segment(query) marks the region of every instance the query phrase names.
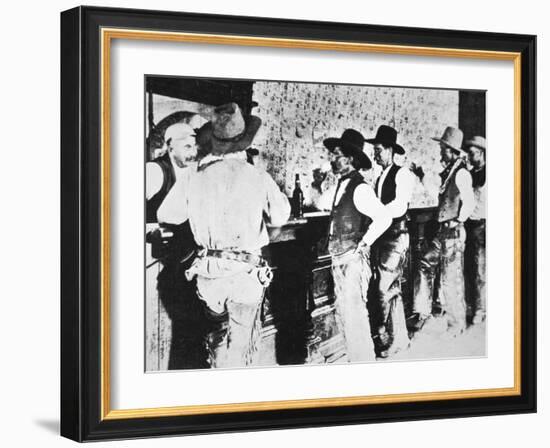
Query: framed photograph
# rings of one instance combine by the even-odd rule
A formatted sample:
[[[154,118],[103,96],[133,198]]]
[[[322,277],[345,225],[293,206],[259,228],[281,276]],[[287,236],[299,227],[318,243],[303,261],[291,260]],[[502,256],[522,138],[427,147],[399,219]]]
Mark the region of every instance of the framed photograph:
[[[61,13],[61,111],[62,225],[61,434],[79,441],[536,412],[536,36],[89,7],[79,7]]]

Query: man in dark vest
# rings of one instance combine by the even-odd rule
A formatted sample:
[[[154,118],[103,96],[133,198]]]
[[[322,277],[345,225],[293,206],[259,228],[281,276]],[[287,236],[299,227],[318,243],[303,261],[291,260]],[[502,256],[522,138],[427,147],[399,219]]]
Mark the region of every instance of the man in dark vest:
[[[432,313],[432,293],[437,270],[439,270],[437,293],[437,298],[447,322],[448,331],[451,336],[456,336],[466,328],[466,315],[464,269],[464,252],[466,235],[464,223],[470,216],[475,206],[471,176],[462,157],[466,154],[462,151],[463,132],[455,127],[447,127],[441,138],[433,138],[440,146],[441,161],[445,168],[440,175],[441,179],[437,213],[438,229],[434,239],[426,243],[414,280],[414,310],[416,314],[415,330],[420,330]]]
[[[197,156],[197,148],[195,138],[195,132],[193,128],[187,124],[181,122],[172,125],[167,128],[164,135],[165,147],[165,151],[163,155],[146,164],[146,215],[148,223],[157,222],[156,214],[160,205],[177,179],[187,166],[193,164]]]
[[[471,171],[475,202],[475,209],[466,223],[467,236],[466,247],[466,254],[470,262],[466,274],[467,282],[471,296],[472,316],[472,324],[479,324],[485,319],[486,311],[486,215],[486,162],[485,158],[486,144],[485,137],[477,136],[465,142],[465,148],[468,153],[469,160],[472,167]]]
[[[328,250],[332,257],[332,272],[333,276],[336,314],[345,340],[349,362],[375,361],[375,351],[370,329],[369,314],[367,310],[367,290],[371,275],[369,260],[370,247],[374,242],[391,224],[391,217],[357,169],[370,169],[372,165],[368,156],[363,152],[364,138],[357,130],[346,129],[340,138],[329,138],[324,140],[324,144],[332,153],[332,170],[339,178],[334,197],[329,226]]]
[[[151,255],[159,261],[161,268],[157,277],[157,289],[159,298],[172,323],[171,328],[171,339],[168,369],[207,368],[207,354],[204,342],[208,328],[208,324],[196,295],[194,283],[187,280],[184,273],[193,261],[196,249],[196,245],[188,221],[178,225],[164,224],[147,233],[147,242],[151,244]],[[197,147],[194,129],[186,123],[178,122],[166,128],[164,135],[164,154],[146,165],[146,213],[147,223],[157,223],[157,211],[176,181],[187,177],[196,164]]]
[[[371,258],[375,275],[374,294],[376,301],[377,313],[374,313],[378,324],[377,328],[379,344],[379,356],[385,358],[408,347],[409,341],[401,290],[401,280],[403,272],[403,268],[409,246],[409,237],[407,225],[407,213],[415,182],[415,178],[409,169],[394,164],[394,154],[405,154],[403,147],[397,143],[397,131],[389,126],[383,125],[378,128],[376,136],[366,141],[374,146],[374,155],[376,163],[382,167],[382,171],[375,184],[376,195],[385,206],[392,218],[392,224],[373,245]]]

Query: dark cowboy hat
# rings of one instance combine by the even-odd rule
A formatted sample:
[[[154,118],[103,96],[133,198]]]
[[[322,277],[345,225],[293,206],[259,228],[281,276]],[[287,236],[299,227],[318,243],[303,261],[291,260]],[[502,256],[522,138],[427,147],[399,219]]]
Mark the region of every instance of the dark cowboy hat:
[[[239,107],[236,103],[229,103],[215,108],[211,120],[200,128],[197,132],[197,143],[201,149],[200,153],[211,153],[215,155],[221,155],[246,150],[251,144],[261,124],[261,118],[251,115],[244,118]]]
[[[396,142],[397,138],[397,131],[393,128],[389,126],[385,125],[381,125],[378,129],[375,137],[365,141],[373,145],[377,144],[381,144],[385,147],[389,147],[393,148],[394,152],[398,154],[405,154],[405,149]]]
[[[340,138],[332,137],[328,138],[323,141],[324,146],[332,152],[334,152],[335,148],[339,147],[344,155],[353,157],[359,164],[361,168],[370,169],[372,165],[370,158],[363,151],[364,142],[365,142],[363,135],[354,129],[346,129]]]

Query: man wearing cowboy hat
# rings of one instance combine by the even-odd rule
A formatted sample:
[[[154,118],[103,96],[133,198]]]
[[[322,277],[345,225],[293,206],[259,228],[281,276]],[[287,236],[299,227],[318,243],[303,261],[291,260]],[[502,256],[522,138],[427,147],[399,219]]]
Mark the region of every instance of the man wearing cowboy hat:
[[[475,200],[475,209],[466,223],[467,236],[466,245],[466,253],[471,261],[466,272],[467,283],[470,287],[472,303],[472,324],[479,324],[485,319],[486,309],[485,281],[486,277],[486,248],[485,244],[486,224],[486,161],[485,157],[486,145],[485,137],[475,136],[464,143],[471,166],[472,183]]]
[[[461,130],[453,127],[447,127],[441,138],[431,138],[439,142],[441,161],[445,167],[441,175],[441,183],[437,213],[438,230],[433,240],[428,242],[423,251],[414,283],[414,310],[416,314],[415,330],[420,330],[431,315],[433,282],[439,268],[438,285],[438,299],[447,322],[449,334],[455,336],[463,331],[466,325],[466,315],[464,269],[465,221],[470,217],[475,205],[471,176],[462,157],[466,154],[462,149],[463,134]]]
[[[357,130],[346,129],[340,138],[326,138],[324,144],[332,153],[332,170],[339,178],[334,197],[330,218],[328,241],[328,250],[332,257],[332,271],[334,284],[335,308],[347,348],[348,362],[375,361],[375,354],[367,308],[367,290],[371,275],[369,263],[369,248],[380,235],[387,229],[391,222],[391,217],[362,176],[356,171],[362,168],[369,169],[372,165],[368,156],[363,152],[364,138]]]
[[[397,143],[397,131],[389,126],[383,125],[378,128],[375,138],[365,140],[374,146],[374,160],[382,167],[382,171],[375,184],[375,192],[392,217],[392,224],[374,244],[371,251],[375,282],[374,295],[379,314],[377,328],[380,344],[379,355],[385,358],[405,348],[409,345],[401,288],[401,279],[407,251],[409,247],[409,237],[407,225],[407,213],[415,181],[413,174],[407,168],[398,166],[394,162],[394,154],[405,154],[403,147]]]
[[[213,367],[238,367],[254,364],[260,333],[259,315],[265,289],[271,280],[271,270],[262,257],[261,249],[269,243],[267,224],[279,226],[287,222],[290,212],[290,205],[286,197],[267,173],[247,163],[245,150],[250,146],[261,123],[261,119],[253,115],[244,118],[239,107],[235,102],[216,107],[210,120],[198,131],[197,140],[200,146],[210,152],[199,163],[197,168],[185,183],[175,185],[159,209],[158,214],[160,222],[179,223],[188,219],[196,242],[200,247],[198,256],[186,273],[187,277],[196,279],[198,297],[204,302],[211,316],[222,319],[226,315],[229,329],[221,346],[215,350],[210,361]]]

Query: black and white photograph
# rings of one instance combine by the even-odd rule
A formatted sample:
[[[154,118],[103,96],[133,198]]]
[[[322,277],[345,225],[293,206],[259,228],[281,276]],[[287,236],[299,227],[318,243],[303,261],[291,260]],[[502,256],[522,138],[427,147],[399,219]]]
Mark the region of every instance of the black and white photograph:
[[[486,327],[488,320],[486,273],[486,194],[487,190],[486,91],[405,86],[358,85],[268,80],[200,78],[147,75],[144,80],[145,164],[145,368],[148,372],[173,370],[266,367],[293,365],[431,360],[486,356]]]

